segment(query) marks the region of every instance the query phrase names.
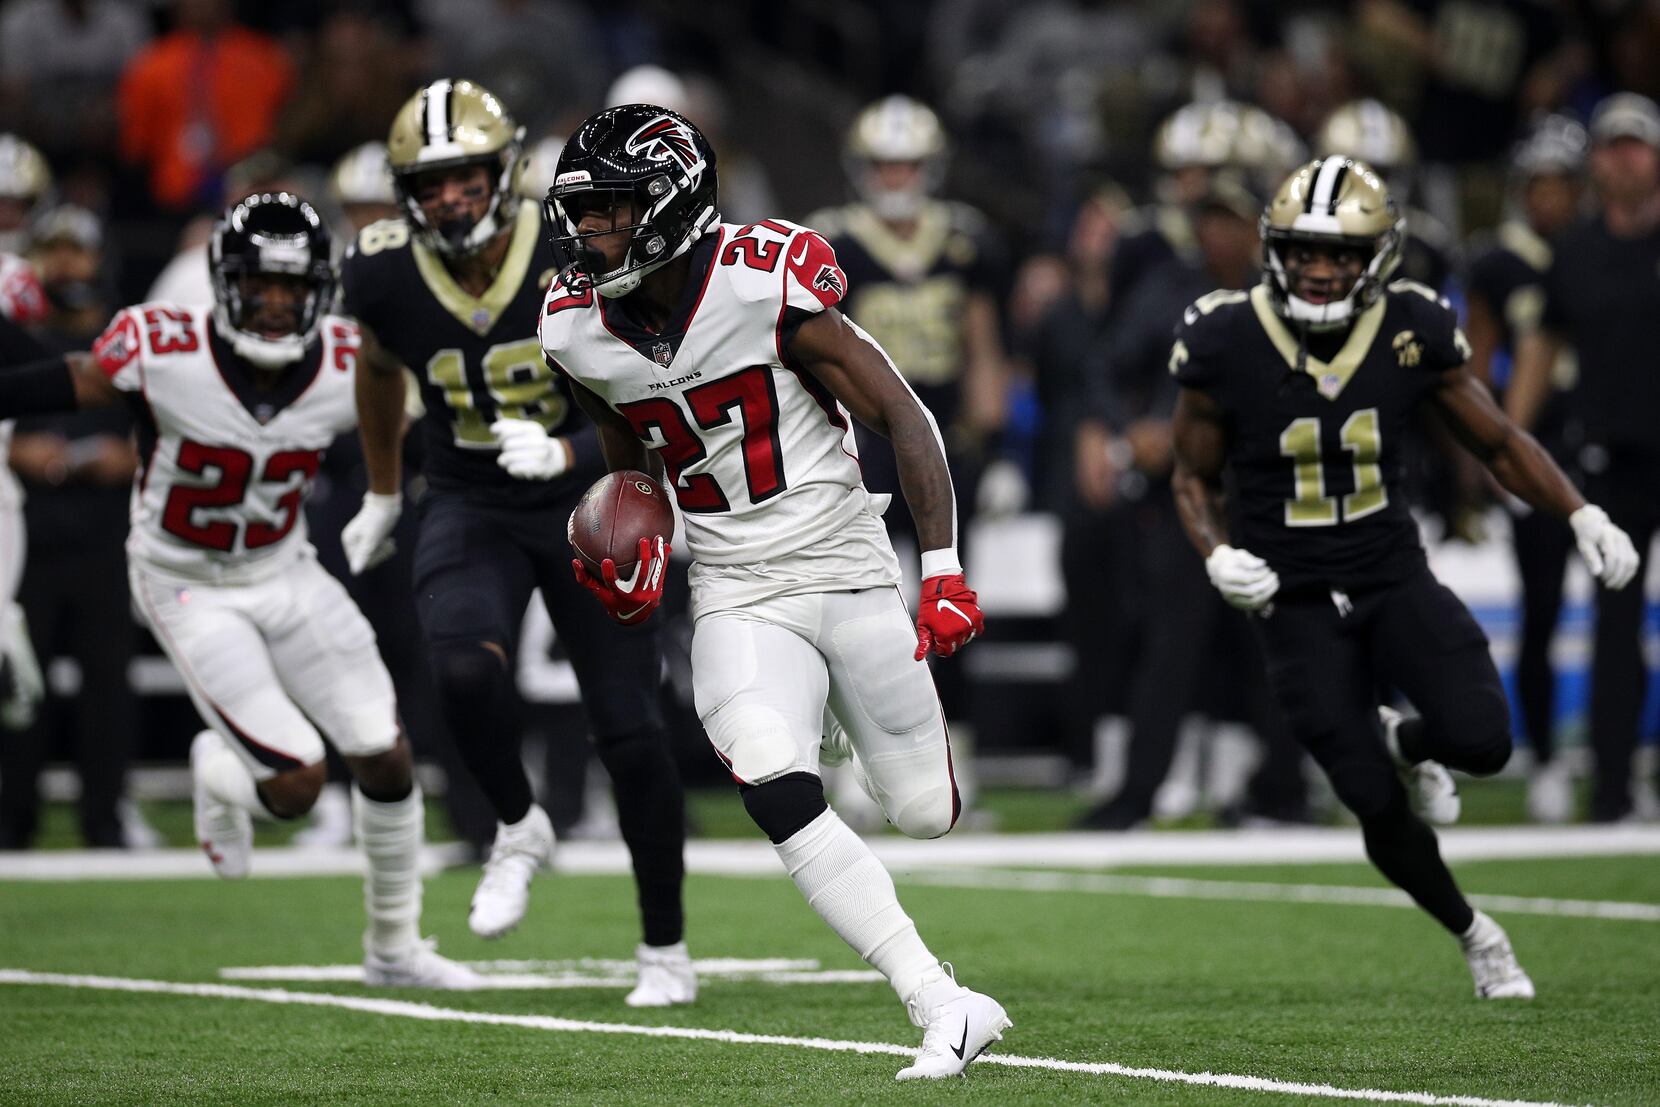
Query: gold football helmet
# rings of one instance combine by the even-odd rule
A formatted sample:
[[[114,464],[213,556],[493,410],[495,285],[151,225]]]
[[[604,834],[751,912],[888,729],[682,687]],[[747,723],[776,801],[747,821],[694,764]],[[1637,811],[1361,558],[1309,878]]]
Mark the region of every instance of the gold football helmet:
[[[1416,143],[1406,122],[1398,113],[1376,99],[1362,99],[1348,102],[1336,108],[1321,126],[1316,143],[1318,156],[1342,155],[1364,163],[1386,178],[1414,168],[1417,162]]]
[[[0,212],[0,251],[21,254],[28,248],[30,221],[33,216],[44,209],[52,184],[52,175],[45,159],[33,145],[16,135],[0,133],[0,200],[10,201],[7,211]]]
[[[1404,222],[1382,178],[1365,163],[1343,156],[1329,156],[1309,162],[1288,176],[1264,211],[1260,224],[1264,250],[1264,279],[1279,314],[1315,331],[1343,325],[1377,301],[1400,259]],[[1286,263],[1287,247],[1295,243],[1359,250],[1365,263],[1359,278],[1342,298],[1318,304],[1296,296],[1296,271]]]
[[[871,104],[858,115],[848,133],[844,149],[844,167],[854,187],[880,218],[895,221],[914,218],[925,200],[943,184],[948,148],[946,133],[936,113],[925,105],[905,96],[893,95]],[[882,181],[880,165],[913,162],[921,167],[915,182],[901,188]]]
[[[1160,125],[1153,142],[1154,161],[1167,177],[1160,190],[1166,203],[1189,202],[1202,191],[1202,182],[1191,170],[1240,169],[1250,176],[1253,186],[1266,194],[1306,157],[1306,149],[1290,125],[1255,105],[1229,100],[1195,101],[1177,110]],[[1170,180],[1184,172],[1190,179],[1185,188]]]
[[[388,140],[388,161],[397,198],[418,239],[437,251],[453,255],[466,255],[479,249],[511,224],[517,207],[516,186],[524,164],[522,149],[524,133],[495,96],[474,81],[445,79],[432,82],[406,102],[395,117]],[[491,198],[486,213],[473,224],[431,226],[414,194],[414,179],[423,172],[478,164],[492,170]]]

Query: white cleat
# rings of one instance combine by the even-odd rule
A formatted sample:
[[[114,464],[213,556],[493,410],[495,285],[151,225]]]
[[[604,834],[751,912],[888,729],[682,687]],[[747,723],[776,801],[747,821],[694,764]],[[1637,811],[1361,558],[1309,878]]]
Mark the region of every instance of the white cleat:
[[[526,816],[517,825],[500,824],[479,884],[471,903],[469,926],[475,935],[485,938],[498,938],[510,931],[522,920],[528,906],[529,886],[536,869],[550,866],[556,841],[547,813],[538,805],[532,804]]]
[[[1529,778],[1526,801],[1529,818],[1536,823],[1551,825],[1563,824],[1572,821],[1574,804],[1572,772],[1562,758],[1557,758],[1548,763],[1535,767]]]
[[[1535,997],[1535,985],[1519,964],[1505,931],[1484,912],[1477,910],[1470,930],[1459,940],[1473,976],[1476,996],[1482,999],[1531,999]]]
[[[1461,802],[1456,785],[1449,771],[1440,763],[1429,760],[1409,762],[1402,756],[1398,743],[1397,730],[1404,717],[1402,713],[1388,706],[1380,705],[1377,710],[1384,733],[1386,746],[1400,778],[1408,792],[1412,808],[1425,821],[1438,825],[1452,825],[1458,821],[1461,811]]]
[[[253,834],[251,817],[249,812],[211,797],[202,780],[200,762],[224,744],[221,736],[213,730],[203,730],[193,740],[190,753],[193,787],[193,820],[196,839],[218,875],[225,879],[244,879],[250,871]]]
[[[683,941],[667,947],[639,945],[636,952],[639,969],[637,986],[624,998],[629,1007],[664,1007],[689,1004],[695,1001],[697,994],[697,978],[686,945]]]
[[[924,1038],[915,1063],[896,1074],[896,1080],[935,1079],[963,1075],[968,1065],[994,1042],[1002,1040],[1004,1030],[1013,1026],[1003,1007],[990,997],[955,985],[953,977],[947,997],[925,1010],[919,1010],[920,994],[907,1004],[913,1022],[924,1028]],[[925,990],[932,991],[941,985],[935,985]]]
[[[365,984],[374,987],[402,987],[447,990],[472,990],[487,987],[486,979],[465,965],[448,959],[436,953],[436,940],[431,938],[416,942],[405,955],[395,958],[385,958],[371,951],[366,953],[363,971]]]

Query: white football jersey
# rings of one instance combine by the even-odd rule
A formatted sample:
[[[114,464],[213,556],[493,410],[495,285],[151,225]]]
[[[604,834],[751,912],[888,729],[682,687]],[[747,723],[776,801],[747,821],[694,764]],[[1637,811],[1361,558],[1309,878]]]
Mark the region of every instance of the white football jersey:
[[[590,291],[572,292],[556,280],[545,296],[540,335],[548,359],[624,416],[641,439],[660,454],[683,516],[693,562],[693,601],[700,611],[793,592],[862,588],[899,582],[899,568],[886,532],[862,482],[850,414],[823,385],[784,351],[800,323],[841,300],[847,283],[829,244],[817,233],[779,219],[746,226],[722,224],[694,249],[693,282],[685,302],[661,334],[647,333],[630,320],[620,301],[607,301]]]
[[[94,358],[115,387],[140,397],[138,434],[142,464],[131,498],[128,556],[157,572],[204,582],[243,583],[271,576],[308,548],[303,507],[327,445],[356,424],[353,382],[360,337],[354,322],[328,315],[320,323],[318,342],[269,390],[256,389],[252,369],[213,334],[210,306],[148,303],[121,311],[93,347]]]
[[[0,252],[0,314],[18,324],[29,325],[43,322],[49,313],[44,291],[31,265],[19,256]],[[20,485],[4,460],[9,455],[15,424],[15,420],[2,420],[0,424],[0,510],[20,511],[24,497]],[[0,571],[0,587],[4,587],[4,580],[9,574]]]

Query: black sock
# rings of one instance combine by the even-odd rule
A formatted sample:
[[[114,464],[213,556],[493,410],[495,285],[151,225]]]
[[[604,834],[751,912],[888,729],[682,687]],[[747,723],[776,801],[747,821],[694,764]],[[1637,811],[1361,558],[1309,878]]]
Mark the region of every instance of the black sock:
[[[682,940],[684,933],[683,899],[685,827],[684,794],[677,768],[669,752],[669,739],[666,731],[655,729],[598,741],[597,752],[612,781],[621,834],[630,853],[636,881],[645,945],[670,946]]]
[[[461,760],[478,783],[500,822],[511,824],[523,820],[534,800],[520,756],[520,736],[510,697],[509,676],[503,659],[478,645],[435,650],[432,661],[441,709]]]
[[[1463,896],[1441,857],[1434,831],[1409,810],[1403,795],[1399,803],[1380,815],[1362,820],[1362,830],[1368,855],[1380,872],[1410,895],[1424,909],[1456,936],[1461,936],[1473,922],[1473,910]]]

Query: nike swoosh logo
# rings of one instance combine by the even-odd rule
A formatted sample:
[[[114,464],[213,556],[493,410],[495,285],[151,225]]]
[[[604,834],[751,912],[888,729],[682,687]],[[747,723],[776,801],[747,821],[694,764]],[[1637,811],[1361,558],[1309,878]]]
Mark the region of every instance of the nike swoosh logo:
[[[801,244],[801,249],[799,255],[791,259],[793,265],[799,265],[804,262],[809,248],[809,243],[804,239]]]
[[[959,1060],[963,1059],[966,1047],[966,1040],[968,1027],[965,1019],[961,1041],[959,1045],[951,1047],[954,1054]]]
[[[972,628],[974,622],[951,601],[942,599],[938,602],[937,606],[942,610],[947,610],[956,615]]]

